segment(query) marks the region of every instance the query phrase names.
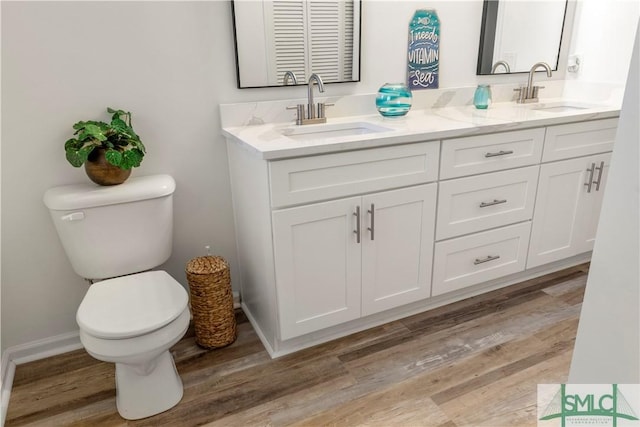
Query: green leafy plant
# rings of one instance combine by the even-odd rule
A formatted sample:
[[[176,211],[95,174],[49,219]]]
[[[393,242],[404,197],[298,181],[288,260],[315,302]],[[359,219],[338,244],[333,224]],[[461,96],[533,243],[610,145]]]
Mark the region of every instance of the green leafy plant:
[[[145,148],[139,137],[132,128],[130,112],[117,109],[107,108],[107,112],[113,115],[110,123],[99,121],[80,121],[73,125],[75,137],[66,141],[65,146],[66,158],[73,167],[79,167],[86,162],[92,152],[96,149],[104,149],[107,162],[122,169],[129,169],[140,166],[142,160],[145,154]]]

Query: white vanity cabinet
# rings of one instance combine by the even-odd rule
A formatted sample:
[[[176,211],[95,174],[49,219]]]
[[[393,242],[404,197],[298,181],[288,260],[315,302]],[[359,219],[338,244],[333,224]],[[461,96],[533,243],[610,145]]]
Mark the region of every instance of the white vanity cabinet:
[[[460,138],[443,141],[438,201],[432,296],[441,295],[494,279],[523,271],[525,267],[539,171],[539,164],[543,149],[545,128],[523,130]]]
[[[296,157],[266,159],[243,142],[230,139],[228,146],[239,262],[236,279],[241,284],[242,307],[271,355],[280,355],[481,293],[587,261],[595,235],[617,123],[616,117],[598,120],[544,126],[438,140],[366,148],[365,140],[351,147],[337,146],[334,152],[304,152]]]
[[[609,167],[610,159],[617,127],[617,119],[608,119],[581,123],[574,123],[547,127],[543,157],[544,163],[541,167],[527,268],[531,268],[579,254],[592,251]]]
[[[261,159],[241,144],[230,142],[228,147],[242,288],[243,307],[272,355],[281,351],[284,342],[309,342],[310,336],[361,318],[430,298],[440,140],[273,160]]]
[[[527,267],[530,268],[566,258],[592,250],[605,188],[611,153],[596,155],[549,163],[541,166],[536,205]]]
[[[590,251],[593,247],[609,166],[618,123],[618,118],[581,123],[575,123],[548,127],[542,161],[550,161],[541,165],[537,198],[527,264],[528,269]]]
[[[430,297],[431,265],[435,216],[436,184],[428,184],[356,197],[273,211],[273,229],[276,284],[279,308],[280,336],[284,340],[419,300]]]

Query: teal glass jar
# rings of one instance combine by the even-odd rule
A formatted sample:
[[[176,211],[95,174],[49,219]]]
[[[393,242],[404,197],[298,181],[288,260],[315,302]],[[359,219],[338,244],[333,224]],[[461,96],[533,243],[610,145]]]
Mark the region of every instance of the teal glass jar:
[[[397,117],[406,115],[412,105],[412,94],[408,87],[402,83],[386,83],[380,88],[376,97],[376,106],[379,113],[385,117]]]
[[[476,88],[473,99],[474,106],[478,109],[487,109],[491,103],[491,93],[489,85],[484,84],[480,84]]]

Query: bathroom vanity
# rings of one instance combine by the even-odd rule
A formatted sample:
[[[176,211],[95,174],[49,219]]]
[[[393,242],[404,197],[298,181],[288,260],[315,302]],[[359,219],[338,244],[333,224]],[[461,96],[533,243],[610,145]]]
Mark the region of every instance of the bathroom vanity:
[[[560,100],[533,106],[498,105],[482,112],[467,106],[412,111],[400,120],[388,120],[374,115],[331,119],[324,125],[297,126],[287,123],[226,127],[239,259],[235,280],[241,284],[242,307],[270,354],[274,357],[390,321],[587,261],[592,249],[620,110],[615,107],[573,104]]]

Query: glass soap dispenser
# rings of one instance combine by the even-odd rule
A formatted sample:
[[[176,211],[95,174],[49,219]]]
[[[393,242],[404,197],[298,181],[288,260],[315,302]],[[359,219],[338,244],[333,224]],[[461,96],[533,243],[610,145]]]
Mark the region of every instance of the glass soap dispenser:
[[[476,89],[474,95],[473,100],[474,106],[478,109],[487,109],[491,102],[491,93],[490,86],[486,84],[479,84]]]

